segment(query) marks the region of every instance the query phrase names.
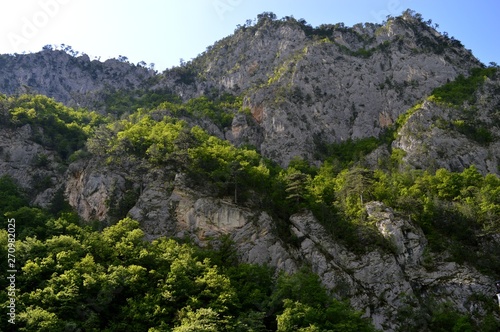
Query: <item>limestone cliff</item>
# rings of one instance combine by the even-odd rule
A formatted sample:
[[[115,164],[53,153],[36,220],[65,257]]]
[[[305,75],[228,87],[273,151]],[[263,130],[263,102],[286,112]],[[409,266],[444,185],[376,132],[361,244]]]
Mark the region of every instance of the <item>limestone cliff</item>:
[[[434,304],[451,303],[455,309],[478,320],[483,318],[491,305],[487,300],[493,292],[493,277],[466,262],[456,262],[447,250],[431,251],[424,230],[406,214],[366,195],[360,194],[361,226],[374,232],[384,245],[374,244],[362,251],[351,248],[330,229],[309,208],[299,208],[285,217],[273,213],[251,188],[247,188],[249,198],[245,203],[214,190],[209,184],[212,179],[189,179],[186,170],[194,138],[188,134],[193,126],[203,127],[210,134],[238,146],[254,146],[262,164],[275,163],[285,167],[298,155],[315,166],[325,162],[323,147],[351,139],[376,138],[393,130],[390,141],[378,139],[376,149],[358,163],[374,169],[391,158],[391,153],[402,150],[401,168],[462,170],[474,164],[482,174],[499,173],[500,138],[499,115],[499,73],[484,79],[474,92],[474,98],[459,104],[451,104],[429,97],[435,89],[462,76],[468,76],[472,67],[485,67],[457,41],[441,35],[421,18],[406,13],[383,24],[360,24],[350,28],[340,24],[313,28],[290,17],[279,20],[263,14],[255,24],[238,28],[234,34],[216,43],[191,62],[158,75],[144,68],[113,60],[102,63],[56,51],[46,50],[35,54],[0,57],[0,91],[7,94],[33,92],[45,94],[69,105],[95,108],[104,113],[116,106],[102,97],[109,91],[146,91],[157,95],[149,111],[130,109],[133,121],[111,121],[89,131],[90,139],[101,140],[92,150],[87,143],[82,157],[64,160],[55,152],[34,139],[44,129],[27,125],[14,127],[6,114],[12,110],[2,109],[0,139],[0,175],[11,175],[31,196],[33,204],[48,206],[56,191],[63,190],[69,203],[85,222],[96,221],[109,224],[126,215],[138,220],[149,241],[164,235],[188,240],[205,247],[224,234],[232,239],[241,262],[264,264],[291,273],[306,265],[319,275],[323,284],[338,298],[346,299],[383,331],[397,331],[429,314],[426,310]],[[235,110],[229,126],[222,128],[210,118],[169,110],[159,104],[173,95],[186,102],[200,96],[216,99],[228,93],[243,99],[243,109]],[[139,122],[145,113],[155,123],[172,116],[183,121],[182,139],[168,137],[153,151],[144,139],[149,133],[139,132],[136,143],[119,136],[120,130]],[[497,235],[474,229],[470,232],[484,240],[483,246],[500,246]],[[122,159],[111,161],[109,143],[114,139],[124,141],[122,150],[113,152]],[[228,171],[219,182],[237,187],[236,168]],[[169,150],[173,140],[186,150],[177,155]],[[300,187],[295,193],[297,206],[301,206]],[[155,164],[150,158],[152,151],[162,160]]]
[[[424,315],[423,308],[433,305],[451,303],[459,312],[479,317],[484,315],[489,305],[484,299],[493,292],[494,279],[465,264],[461,264],[450,261],[447,253],[438,254],[428,251],[426,237],[419,227],[380,202],[366,203],[367,219],[390,244],[390,249],[377,249],[361,255],[335,240],[309,210],[292,215],[288,221],[289,240],[284,239],[276,227],[279,222],[263,210],[236,205],[229,199],[214,198],[187,186],[184,175],[177,174],[176,179],[144,182],[144,190],[128,214],[139,221],[148,238],[153,239],[163,235],[189,239],[200,246],[205,246],[225,234],[234,241],[240,261],[248,263],[265,264],[292,274],[305,264],[318,274],[325,286],[341,299],[348,299],[353,307],[361,311],[374,322],[377,327],[385,331],[403,330],[406,323],[412,324],[411,318],[403,319],[404,312],[412,310],[415,316]],[[102,204],[110,195],[107,183],[115,181],[117,175],[102,169],[85,168],[82,173],[74,172],[67,183],[70,201],[83,216],[89,215],[89,207],[95,211],[93,217],[99,217],[98,212],[107,210]]]
[[[154,75],[154,71],[122,61],[111,59],[104,62],[90,59],[87,55],[73,56],[63,51],[47,49],[37,53],[27,54],[0,55],[0,92],[8,94],[19,94],[26,93],[47,95],[69,106],[87,107],[93,109],[101,109],[106,95],[118,90],[133,90],[142,87],[146,81]]]
[[[62,51],[45,50],[39,53],[23,55],[2,55],[0,59],[0,91],[8,94],[28,92],[45,94],[69,105],[97,108],[102,112],[113,112],[114,106],[105,98],[114,92],[143,90],[160,96],[168,91],[178,95],[184,100],[203,95],[214,97],[227,93],[243,97],[244,107],[250,110],[254,120],[246,123],[251,129],[241,133],[240,119],[235,119],[235,126],[225,129],[225,137],[236,144],[253,144],[261,153],[285,166],[297,155],[311,161],[317,161],[316,153],[321,145],[353,139],[378,136],[410,107],[430,94],[433,89],[462,74],[467,75],[470,68],[481,66],[480,62],[456,40],[441,35],[431,26],[408,12],[383,24],[363,24],[347,27],[342,24],[325,25],[315,28],[289,17],[279,20],[263,14],[256,24],[238,28],[234,34],[219,41],[190,62],[156,75],[151,70],[118,60],[92,61],[85,55],[74,57]]]
[[[0,175],[7,175],[15,179],[21,188],[29,193],[30,198],[34,204],[46,207],[50,204],[52,198],[57,190],[61,189],[65,181],[64,174],[65,168],[56,152],[43,146],[33,140],[33,128],[29,125],[25,125],[20,128],[11,128],[4,126],[0,126]]]
[[[398,136],[392,147],[401,149],[406,153],[404,160],[415,168],[444,168],[455,171],[460,171],[474,164],[483,174],[490,173],[500,174],[500,131],[498,110],[500,106],[500,99],[498,93],[500,89],[500,78],[498,73],[491,78],[485,78],[484,82],[476,92],[472,101],[467,101],[459,105],[441,103],[434,99],[427,100],[417,107],[398,132]]]
[[[277,21],[263,16],[256,25],[238,29],[235,34],[218,42],[199,57],[183,67],[163,73],[159,84],[171,87],[185,98],[191,97],[212,91],[236,93],[243,93],[245,106],[249,108],[262,133],[262,140],[251,140],[264,155],[285,165],[294,157],[298,156],[313,161],[317,145],[367,137],[376,137],[417,101],[429,95],[433,89],[481,64],[457,42],[444,37],[431,27],[409,15],[403,15],[382,25],[372,24],[360,24],[350,28],[339,25],[313,29],[290,18]]]

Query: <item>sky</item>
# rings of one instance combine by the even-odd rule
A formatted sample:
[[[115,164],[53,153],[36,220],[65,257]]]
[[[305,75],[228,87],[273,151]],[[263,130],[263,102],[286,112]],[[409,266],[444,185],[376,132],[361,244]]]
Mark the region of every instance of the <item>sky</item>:
[[[438,30],[456,38],[486,65],[492,62],[500,63],[500,0],[352,0],[212,0],[3,0],[0,12],[0,54],[10,53],[38,52],[46,45],[69,45],[74,50],[88,54],[91,58],[104,60],[125,55],[131,63],[146,62],[149,66],[152,62],[156,70],[161,71],[179,65],[181,59],[188,61],[204,51],[215,42],[233,33],[239,23],[243,25],[249,19],[255,19],[261,12],[274,12],[278,18],[291,15],[297,19],[302,18],[315,27],[321,24],[332,24],[343,22],[348,26],[363,22],[381,23],[388,15],[397,16],[409,7],[421,14],[425,20],[430,19],[439,25]]]

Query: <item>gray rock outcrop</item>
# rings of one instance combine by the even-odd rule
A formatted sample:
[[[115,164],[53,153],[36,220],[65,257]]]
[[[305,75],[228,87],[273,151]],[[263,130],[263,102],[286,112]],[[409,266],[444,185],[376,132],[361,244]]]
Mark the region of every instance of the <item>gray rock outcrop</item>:
[[[28,124],[18,128],[10,128],[6,126],[1,126],[0,133],[0,175],[7,175],[14,179],[21,188],[30,194],[30,198],[34,204],[46,207],[50,204],[55,193],[61,186],[64,180],[64,167],[61,163],[58,154],[54,151],[47,148],[33,140],[33,128]]]
[[[250,110],[262,134],[262,139],[252,139],[255,134],[249,133],[249,141],[253,142],[263,155],[276,161],[285,166],[297,155],[313,162],[319,145],[339,142],[349,139],[376,137],[411,106],[431,93],[433,89],[480,65],[471,53],[410,15],[388,21],[386,25],[362,24],[351,28],[339,27],[323,31],[320,37],[293,20],[274,21],[264,18],[255,26],[237,30],[234,35],[221,40],[182,70],[202,73],[188,84],[179,84],[180,70],[166,71],[160,78],[159,86],[166,86],[183,94],[183,98],[188,99],[212,89],[220,92],[239,93],[244,92],[244,106]],[[234,141],[234,133],[226,137],[238,144],[245,141],[245,134]]]
[[[417,310],[427,302],[452,303],[455,309],[464,314],[485,313],[485,303],[479,299],[491,294],[493,282],[491,278],[469,266],[447,261],[447,254],[433,254],[426,249],[427,240],[419,227],[380,202],[366,203],[367,219],[388,242],[386,249],[375,249],[362,255],[354,252],[333,237],[318,221],[311,212],[305,211],[291,216],[288,221],[291,236],[295,239],[291,242],[284,241],[275,227],[278,221],[265,212],[236,205],[229,199],[211,197],[187,186],[183,174],[178,174],[175,179],[168,181],[148,181],[129,215],[139,221],[149,240],[162,236],[186,238],[201,246],[205,246],[222,235],[229,236],[234,242],[240,261],[255,264],[264,264],[289,273],[295,272],[306,263],[318,275],[323,284],[339,298],[349,300],[352,306],[371,319],[377,327],[385,331],[395,331],[402,328],[404,321],[399,314],[410,307]],[[108,172],[101,168],[99,172],[87,167],[82,174],[74,174],[74,179],[68,182],[68,188],[72,203],[81,208],[80,215],[97,216],[104,206],[94,203],[110,193],[104,190],[115,177],[107,177]]]
[[[489,78],[477,93],[474,103],[454,107],[426,99],[434,89],[482,64],[458,43],[442,36],[426,24],[407,15],[389,20],[385,25],[363,24],[349,28],[339,25],[315,30],[291,18],[278,21],[264,18],[255,25],[238,29],[235,34],[222,40],[188,64],[157,75],[146,69],[115,60],[102,63],[56,51],[44,51],[30,55],[2,56],[0,62],[0,91],[7,93],[33,92],[46,94],[70,105],[103,107],[102,93],[123,89],[127,91],[145,88],[155,91],[173,91],[185,100],[202,95],[218,97],[225,92],[242,96],[243,108],[236,113],[229,128],[221,128],[207,117],[193,118],[186,114],[184,119],[190,126],[199,125],[210,133],[237,146],[252,145],[265,157],[285,167],[296,156],[318,164],[325,145],[351,139],[377,137],[418,101],[425,100],[398,129],[392,148],[404,151],[403,163],[413,168],[434,169],[443,167],[456,172],[474,164],[481,173],[499,173],[500,133],[498,110],[500,106],[500,77]],[[337,297],[347,300],[384,331],[402,330],[405,324],[402,312],[422,310],[428,302],[451,303],[459,312],[472,315],[486,313],[484,298],[493,292],[492,278],[465,264],[450,261],[448,252],[430,253],[424,231],[410,219],[380,202],[364,203],[367,225],[383,239],[385,246],[357,253],[324,227],[310,211],[304,210],[282,221],[256,204],[238,205],[231,198],[218,196],[202,185],[190,185],[181,171],[167,161],[156,166],[139,156],[123,155],[123,162],[107,163],[104,152],[90,151],[89,155],[68,165],[54,152],[33,140],[33,129],[29,124],[16,129],[2,124],[0,135],[0,175],[9,174],[26,190],[32,190],[34,204],[48,206],[56,191],[63,189],[70,204],[85,221],[112,222],[112,218],[128,215],[139,221],[148,241],[164,236],[188,239],[202,247],[223,235],[232,239],[241,262],[267,265],[291,274],[306,264],[318,275],[323,283]],[[380,156],[390,157],[389,149],[381,144],[365,161],[376,168]],[[172,114],[168,110],[159,109],[151,113],[153,121]],[[493,243],[500,245],[498,237],[493,236]]]
[[[154,71],[114,59],[103,62],[95,60],[91,61],[88,56],[84,55],[76,57],[61,51],[44,50],[39,52],[30,54],[0,55],[0,92],[7,94],[19,94],[23,93],[42,94],[53,98],[69,106],[76,107],[87,107],[92,109],[106,111],[102,108],[104,94],[120,90],[133,90],[143,86],[148,79],[154,76]]]
[[[500,127],[498,123],[498,108],[500,104],[500,99],[495,91],[500,90],[500,82],[498,75],[492,79],[487,79],[481,89],[477,90],[476,103],[459,107],[427,100],[423,102],[409,118],[399,131],[397,139],[393,143],[393,148],[402,149],[405,153],[403,160],[412,167],[424,169],[432,169],[445,168],[452,171],[461,171],[473,164],[482,174],[492,173],[499,174],[500,170]]]

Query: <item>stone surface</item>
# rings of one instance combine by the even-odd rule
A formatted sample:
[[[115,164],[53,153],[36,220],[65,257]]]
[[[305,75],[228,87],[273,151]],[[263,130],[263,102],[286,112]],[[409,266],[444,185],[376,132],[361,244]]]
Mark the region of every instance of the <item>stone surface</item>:
[[[94,161],[89,163],[81,162],[74,164],[69,168],[65,185],[65,193],[70,205],[74,207],[78,213],[83,219],[88,221],[93,220],[103,221],[108,217],[109,207],[108,203],[114,192],[117,195],[115,199],[119,200],[124,191],[125,185],[125,180],[123,176],[108,169],[102,168],[99,162]]]
[[[154,71],[125,62],[112,59],[102,62],[95,60],[91,61],[87,55],[75,57],[63,51],[55,51],[46,50],[30,54],[0,55],[0,92],[8,94],[17,94],[26,93],[47,95],[69,106],[78,107],[89,107],[93,109],[99,109],[102,104],[103,93],[121,89],[137,89],[149,78],[154,77]]]
[[[361,255],[353,252],[327,232],[310,211],[305,211],[291,216],[289,220],[276,220],[256,206],[249,208],[188,185],[184,176],[167,167],[156,169],[138,162],[120,165],[106,164],[105,157],[94,155],[67,166],[58,163],[54,152],[33,141],[31,126],[25,126],[16,130],[3,127],[0,133],[0,174],[10,174],[25,190],[33,187],[33,174],[50,178],[53,185],[34,195],[34,202],[46,206],[57,189],[63,188],[69,202],[85,221],[108,221],[111,201],[120,201],[130,189],[138,196],[128,214],[139,222],[149,240],[162,236],[188,238],[202,247],[223,234],[234,240],[239,258],[243,262],[268,265],[292,274],[305,264],[319,275],[323,284],[338,297],[346,299],[385,332],[403,328],[397,318],[398,311],[408,307],[418,310],[428,298],[451,303],[464,314],[483,313],[485,303],[476,299],[492,294],[493,279],[468,266],[448,261],[445,253],[439,255],[426,253],[427,240],[419,227],[380,202],[366,203],[367,219],[390,244],[390,249],[376,249]],[[479,64],[466,49],[455,45],[431,28],[416,24],[407,17],[382,26],[366,24],[336,29],[327,40],[309,35],[294,21],[273,22],[264,20],[252,27],[237,30],[235,34],[220,41],[186,67],[170,69],[158,76],[152,89],[170,89],[186,100],[208,93],[233,93],[242,95],[244,109],[235,115],[230,128],[220,128],[208,119],[184,119],[191,125],[199,125],[210,133],[238,145],[253,144],[265,156],[285,166],[297,155],[315,162],[319,146],[348,139],[377,136],[419,100],[425,99],[434,89]],[[498,77],[494,77],[478,92],[476,104],[464,107],[474,111],[474,119],[492,133],[493,141],[482,145],[448,125],[462,118],[463,110],[426,101],[399,129],[393,147],[405,151],[404,162],[415,168],[445,167],[451,170],[460,170],[473,164],[482,172],[498,173],[500,151],[498,119],[500,100]],[[62,52],[43,52],[21,56],[2,56],[0,91],[7,93],[25,92],[23,85],[72,105],[100,105],[99,95],[109,86],[114,89],[142,87],[153,72],[117,61],[90,62],[88,57],[74,58]],[[367,164],[377,166],[380,157],[390,155],[386,148],[380,147],[367,158]],[[286,223],[291,235],[285,241],[276,229],[277,223]],[[36,157],[46,155],[49,162],[42,168],[36,166]],[[190,80],[183,79],[183,73],[193,69],[196,75]],[[158,116],[168,115],[168,110],[158,110]],[[431,269],[425,259],[433,261]]]
[[[33,131],[30,125],[25,125],[19,128],[9,128],[0,124],[0,176],[7,175],[13,178],[19,186],[28,192],[33,203],[45,207],[49,205],[55,192],[60,188],[63,180],[64,170],[64,166],[60,164],[57,154],[52,150],[46,148],[33,140]],[[38,163],[38,159],[44,157],[47,161],[42,164]],[[40,185],[43,181],[44,185]]]
[[[266,156],[286,166],[296,155],[314,161],[318,143],[332,143],[352,139],[377,136],[416,102],[427,96],[434,89],[461,74],[467,74],[469,69],[481,64],[463,47],[457,46],[430,27],[418,23],[410,17],[393,21],[384,26],[372,24],[358,25],[353,28],[336,29],[327,40],[308,36],[300,25],[291,21],[280,22],[265,20],[250,28],[237,30],[235,34],[220,41],[199,57],[193,60],[187,68],[203,72],[203,79],[195,80],[190,84],[179,84],[178,71],[164,72],[157,86],[166,86],[181,93],[185,99],[199,95],[210,89],[232,93],[244,93],[244,107],[249,108],[261,132],[262,139],[255,139],[253,131],[241,134],[245,126],[239,117],[233,124],[232,131],[226,136],[229,140],[239,142],[247,137]],[[428,43],[423,52],[423,39]]]
[[[475,105],[468,106],[476,114],[464,116],[465,111],[427,101],[411,116],[399,131],[397,139],[393,143],[393,147],[403,150],[405,154],[403,160],[414,168],[431,169],[445,168],[452,171],[461,171],[473,164],[483,174],[491,173],[500,174],[500,127],[496,121],[496,108],[500,103],[498,96],[491,91],[483,91],[480,95],[480,99],[497,100],[493,105],[483,105],[480,101]],[[469,134],[461,132],[456,125],[456,121],[462,121],[466,125],[470,125],[475,128],[483,128],[491,134],[491,142],[478,141],[473,132]],[[497,80],[493,83],[500,88],[500,81]]]

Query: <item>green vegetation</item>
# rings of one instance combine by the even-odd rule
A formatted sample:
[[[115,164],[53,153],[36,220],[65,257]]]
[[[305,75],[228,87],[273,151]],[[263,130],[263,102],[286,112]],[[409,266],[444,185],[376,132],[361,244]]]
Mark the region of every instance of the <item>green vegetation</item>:
[[[370,325],[345,304],[332,299],[320,284],[317,276],[304,269],[293,276],[282,274],[276,279],[272,270],[262,266],[238,264],[230,242],[224,240],[217,250],[204,250],[169,239],[146,242],[137,222],[126,218],[100,232],[80,225],[77,217],[72,213],[61,211],[55,215],[46,210],[27,207],[22,194],[11,179],[3,177],[0,182],[3,198],[1,208],[7,218],[14,218],[24,231],[18,236],[18,256],[23,271],[18,278],[19,289],[24,290],[17,300],[19,331],[76,329],[119,331],[124,329],[189,331],[194,330],[237,331],[314,331],[331,330],[354,331],[375,331]],[[358,246],[381,247],[371,242],[369,232],[359,232],[364,216],[363,201],[376,199],[396,208],[398,213],[407,214],[424,229],[432,250],[450,250],[455,261],[466,261],[477,266],[486,272],[499,273],[500,262],[491,259],[499,256],[498,249],[491,248],[480,254],[475,232],[484,237],[499,232],[500,196],[500,179],[493,175],[482,176],[473,166],[460,174],[441,170],[433,174],[422,171],[370,171],[356,166],[336,174],[327,162],[319,170],[307,166],[298,158],[288,170],[261,172],[259,176],[271,181],[269,197],[276,208],[288,204],[287,209],[311,208],[324,223],[330,223],[343,236],[349,233],[344,229],[352,225]],[[427,326],[444,329],[459,326],[467,331],[475,329],[473,322],[444,306],[436,312],[422,314]],[[228,150],[213,157],[228,155],[242,163],[256,157],[256,153],[229,147],[213,139],[208,145],[198,145],[195,154],[207,149],[222,148]],[[416,319],[416,314],[402,311],[399,319]],[[213,181],[223,181],[214,177],[213,169],[206,169],[204,175]],[[7,233],[4,229],[0,233],[0,241],[6,245]],[[495,327],[497,323],[491,318],[487,326]],[[2,293],[0,300],[5,303],[7,293]],[[298,177],[304,185],[296,189]],[[195,135],[207,135],[195,128]],[[269,171],[273,166],[258,164]],[[240,172],[251,172],[250,166]],[[222,164],[230,161],[216,160]]]
[[[494,137],[489,128],[489,126],[482,122],[477,116],[477,108],[473,106],[476,101],[478,89],[483,85],[486,79],[495,76],[498,68],[492,67],[487,68],[475,68],[471,70],[470,76],[466,77],[459,75],[454,81],[435,89],[432,95],[427,99],[433,102],[455,108],[461,111],[459,118],[448,123],[441,121],[437,124],[446,129],[455,130],[482,145],[487,145],[493,141]]]
[[[492,248],[480,250],[483,237],[491,236],[499,231],[500,227],[498,216],[500,212],[500,202],[498,198],[500,183],[499,177],[491,174],[483,176],[472,166],[460,173],[451,172],[441,169],[434,174],[424,171],[412,171],[398,172],[390,174],[379,171],[375,172],[375,181],[372,190],[373,198],[384,202],[415,222],[422,228],[428,239],[431,250],[438,252],[448,249],[456,262],[468,262],[486,273],[495,274],[500,272],[500,260],[493,257],[498,257],[498,249]]]
[[[490,276],[500,275],[500,248],[490,245],[490,240],[500,232],[500,178],[492,174],[482,175],[473,165],[461,172],[406,169],[401,163],[404,151],[393,149],[390,157],[380,158],[378,170],[365,167],[365,157],[382,145],[391,143],[395,134],[423,105],[418,103],[398,118],[393,126],[380,136],[329,144],[314,136],[316,167],[297,156],[284,169],[249,146],[236,147],[202,129],[207,123],[221,133],[230,126],[236,112],[244,112],[242,98],[217,91],[184,102],[170,90],[107,91],[103,105],[116,120],[82,109],[70,108],[43,96],[0,97],[0,123],[6,128],[30,127],[31,139],[56,152],[64,163],[93,156],[105,166],[127,175],[120,193],[114,186],[106,203],[109,208],[107,228],[86,226],[64,200],[63,189],[57,192],[48,207],[29,206],[30,197],[54,185],[52,178],[44,173],[32,174],[31,193],[23,192],[9,176],[0,176],[0,243],[5,247],[8,241],[6,226],[8,217],[16,220],[17,259],[18,269],[16,306],[19,331],[368,331],[375,329],[346,303],[337,300],[321,285],[318,277],[305,267],[292,276],[277,272],[266,266],[240,264],[229,237],[217,239],[208,250],[174,239],[161,238],[147,242],[137,222],[126,215],[137,202],[149,171],[165,172],[168,184],[178,174],[186,175],[186,185],[200,192],[227,200],[244,207],[266,211],[276,223],[271,230],[290,247],[300,247],[300,241],[290,228],[290,216],[310,210],[333,238],[358,255],[373,251],[393,253],[395,249],[392,243],[381,235],[365,207],[369,201],[379,201],[392,208],[396,216],[411,221],[422,229],[428,242],[424,268],[434,269],[433,253],[440,254],[439,258],[469,265]],[[487,77],[495,76],[498,68],[475,68],[468,77],[461,75],[454,81],[434,90],[428,101],[449,107],[458,114],[452,121],[435,121],[439,128],[452,129],[483,145],[488,145],[495,139],[489,127],[475,118],[476,93]],[[414,323],[433,331],[496,331],[500,326],[492,313],[497,307],[488,307],[479,324],[470,317],[459,314],[447,304],[436,305],[429,296],[400,309],[396,316],[405,331],[412,331]],[[334,32],[341,29],[361,38],[353,29],[338,25],[313,28],[304,21],[288,17],[275,24],[299,24],[308,37],[321,42],[330,42]],[[178,84],[191,85],[198,76],[191,63],[167,72]],[[276,83],[307,52],[305,47],[270,76],[268,84]],[[274,98],[287,98],[298,103],[310,102],[312,97],[288,86],[275,94]],[[345,47],[340,49],[353,56],[369,57],[376,51],[389,49],[390,42],[368,49],[372,41],[359,39],[368,47],[353,51]],[[50,168],[51,157],[41,153],[32,162],[38,169]],[[262,13],[256,26],[277,21],[274,13]],[[418,42],[432,48],[435,41],[421,37]],[[8,304],[7,292],[0,292],[0,304]],[[410,16],[425,25],[418,14],[407,12]],[[0,288],[7,289],[6,278],[0,278]],[[383,86],[400,89],[388,80]],[[0,325],[6,326],[7,316],[2,315]],[[319,88],[313,92],[318,97],[323,96]],[[7,260],[3,251],[0,259]]]
[[[159,109],[168,110],[175,116],[179,117],[202,118],[208,118],[216,125],[222,129],[231,125],[231,122],[235,113],[242,110],[242,102],[241,98],[230,94],[217,92],[213,91],[212,95],[202,96],[197,98],[193,98],[188,101],[183,103],[181,98],[168,89],[159,90],[109,91],[104,97],[103,105],[108,113],[116,117],[126,117],[137,111],[144,112],[144,110]]]
[[[457,261],[465,261],[489,273],[500,272],[500,261],[490,257],[500,257],[494,248],[479,250],[481,236],[489,236],[500,230],[498,219],[500,212],[499,192],[500,180],[494,175],[482,176],[473,166],[460,173],[454,173],[442,169],[433,173],[415,170],[399,170],[397,157],[380,164],[386,165],[386,169],[370,170],[362,167],[363,156],[375,149],[383,140],[373,138],[327,146],[322,152],[329,156],[320,168],[311,167],[301,159],[294,159],[287,169],[282,169],[250,148],[237,148],[225,141],[209,135],[198,127],[188,128],[184,122],[168,117],[158,121],[152,119],[157,116],[153,112],[145,115],[136,114],[128,120],[122,120],[105,150],[110,162],[122,163],[124,157],[147,161],[151,165],[168,165],[187,174],[193,186],[201,183],[219,197],[232,197],[235,203],[247,205],[257,204],[277,219],[280,236],[290,238],[287,220],[293,214],[305,209],[311,210],[331,234],[359,254],[373,249],[392,250],[391,246],[366,219],[364,203],[374,200],[382,201],[421,226],[429,240],[431,249],[438,252],[448,248]]]
[[[472,331],[491,332],[497,331],[500,326],[491,313],[487,315],[481,324],[475,325],[471,316],[458,313],[452,303],[441,303],[432,298],[428,298],[423,301],[420,308],[416,308],[414,302],[402,307],[397,314],[402,326],[396,331],[404,332],[435,331],[439,331],[444,332],[453,331],[474,332]]]
[[[16,286],[20,291],[16,299],[16,331],[61,331],[74,330],[97,331],[266,331],[270,330],[295,331],[294,326],[325,328],[349,328],[342,331],[374,331],[370,324],[345,304],[332,299],[320,284],[317,276],[304,269],[293,275],[280,274],[278,278],[269,267],[235,263],[232,246],[228,241],[217,250],[200,249],[191,245],[164,238],[148,242],[136,221],[126,218],[102,231],[96,231],[81,225],[73,213],[61,213],[58,217],[41,210],[45,217],[32,219],[35,227],[17,239],[17,259],[20,272],[16,280]],[[0,233],[0,243],[5,248],[8,242],[7,231],[2,229]],[[294,312],[304,312],[308,320],[298,322]],[[8,304],[7,292],[0,292],[0,303]],[[6,216],[20,222],[22,218],[18,212]],[[0,326],[7,326],[7,315],[1,315]],[[3,277],[0,284],[1,289],[7,288],[7,280]],[[6,190],[12,185],[5,178],[2,183]],[[0,256],[6,261],[6,250]],[[17,204],[14,198],[9,207]]]
[[[7,212],[16,210],[24,206],[28,205],[28,201],[21,190],[18,187],[15,182],[11,177],[5,175],[0,178],[0,215],[3,216]],[[6,229],[6,224],[2,224],[2,229]]]
[[[106,122],[106,119],[94,112],[89,112],[83,109],[75,109],[67,107],[47,97],[40,95],[22,95],[18,97],[11,97],[0,99],[0,110],[5,110],[8,114],[8,126],[15,127],[21,127],[28,124],[30,125],[33,139],[37,142],[49,148],[56,150],[64,161],[74,152],[82,148],[95,127]]]
[[[454,81],[433,90],[432,95],[429,99],[436,102],[449,104],[452,106],[462,106],[464,102],[475,103],[476,91],[484,82],[487,77],[491,77],[496,74],[498,68],[490,67],[486,68],[473,68],[468,78],[460,74]]]
[[[129,114],[140,108],[148,109],[153,108],[164,102],[181,103],[181,99],[167,88],[162,90],[137,90],[131,91],[117,90],[113,90],[105,92],[103,103],[107,112],[116,116],[120,116],[124,114]]]
[[[339,166],[343,169],[361,160],[365,156],[376,149],[383,143],[384,139],[382,136],[380,139],[374,137],[370,137],[356,140],[349,139],[339,143],[327,144],[321,141],[320,136],[315,136],[314,140],[316,147],[316,153],[315,158],[321,160],[325,160],[329,162],[340,162]]]
[[[483,125],[477,120],[472,120],[468,121],[464,120],[456,120],[451,122],[452,128],[463,134],[469,138],[483,145],[487,145],[492,142],[494,138],[492,133]]]
[[[477,117],[478,109],[475,105],[478,91],[484,83],[487,78],[492,78],[497,72],[497,67],[490,67],[486,68],[473,68],[470,73],[470,77],[460,75],[453,81],[433,90],[432,94],[426,100],[442,106],[449,107],[457,110],[455,117],[459,119],[448,121],[438,118],[435,123],[439,128],[447,130],[454,130],[466,136],[470,139],[482,145],[487,145],[492,142],[495,138],[490,129],[491,125],[484,123]],[[382,140],[389,143],[389,141],[397,137],[397,133],[406,123],[410,117],[422,108],[424,102],[418,102],[411,108],[399,116],[392,127],[387,130]]]

